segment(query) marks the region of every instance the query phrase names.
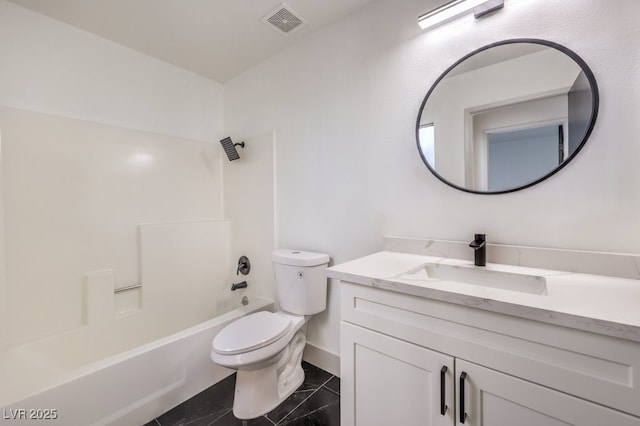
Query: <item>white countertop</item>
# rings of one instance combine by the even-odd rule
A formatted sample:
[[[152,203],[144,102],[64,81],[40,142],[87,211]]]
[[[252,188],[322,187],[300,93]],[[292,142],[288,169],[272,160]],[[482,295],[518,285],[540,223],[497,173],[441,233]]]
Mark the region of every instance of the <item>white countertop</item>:
[[[472,261],[387,251],[383,251],[328,268],[326,276],[344,281],[452,303],[593,332],[640,342],[640,280],[501,264],[486,263],[485,269],[514,273],[523,273],[546,277],[547,294],[539,295],[444,280],[434,281],[402,278],[403,274],[429,263],[436,263],[474,267]]]

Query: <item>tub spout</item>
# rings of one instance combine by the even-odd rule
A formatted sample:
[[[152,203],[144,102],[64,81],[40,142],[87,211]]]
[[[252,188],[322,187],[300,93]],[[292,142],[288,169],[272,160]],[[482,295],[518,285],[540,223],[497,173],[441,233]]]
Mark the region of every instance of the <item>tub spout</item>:
[[[485,234],[475,234],[474,239],[469,245],[470,247],[474,249],[474,264],[477,266],[486,266],[486,243]]]
[[[247,282],[245,281],[243,281],[239,283],[232,283],[231,290],[232,291],[234,291],[238,289],[247,288],[248,286]]]

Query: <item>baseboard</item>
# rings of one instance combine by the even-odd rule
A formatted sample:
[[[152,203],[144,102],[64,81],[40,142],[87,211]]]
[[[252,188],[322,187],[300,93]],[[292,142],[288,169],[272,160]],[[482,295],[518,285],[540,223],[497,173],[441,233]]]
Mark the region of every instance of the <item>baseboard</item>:
[[[336,376],[340,377],[340,359],[339,355],[327,351],[307,343],[304,350],[303,359],[304,360]]]

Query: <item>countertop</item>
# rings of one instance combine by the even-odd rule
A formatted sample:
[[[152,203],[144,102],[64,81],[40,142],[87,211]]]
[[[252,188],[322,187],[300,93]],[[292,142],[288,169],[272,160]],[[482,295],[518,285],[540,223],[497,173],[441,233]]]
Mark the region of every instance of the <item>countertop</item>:
[[[640,280],[633,279],[510,265],[487,263],[485,269],[512,273],[522,273],[544,277],[546,281],[546,295],[531,294],[452,281],[407,279],[406,273],[429,263],[436,263],[477,268],[468,260],[386,251],[382,251],[374,254],[328,268],[326,273],[329,278],[392,291],[476,308],[538,321],[554,324],[640,342]]]

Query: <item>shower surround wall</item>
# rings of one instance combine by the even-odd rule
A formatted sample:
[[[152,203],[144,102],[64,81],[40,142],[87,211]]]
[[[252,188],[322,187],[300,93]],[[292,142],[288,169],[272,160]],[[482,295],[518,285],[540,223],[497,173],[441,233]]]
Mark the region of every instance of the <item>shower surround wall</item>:
[[[172,238],[196,246],[199,238],[178,223],[223,220],[223,163],[216,143],[222,133],[222,85],[62,23],[0,0],[0,108],[0,136],[2,143],[1,207],[5,229],[0,245],[5,262],[0,289],[0,335],[4,347],[87,326],[106,305],[123,315],[140,309],[145,302],[144,288],[118,293],[114,300],[94,300],[93,284],[119,288],[141,283],[145,234],[141,223],[166,223],[179,230],[176,235],[165,235],[169,245]],[[209,271],[211,290],[224,291],[231,273],[229,225],[220,234],[206,234],[223,245],[219,257],[221,271]],[[216,300],[210,300],[210,311],[217,310]],[[210,298],[201,294],[201,304]]]
[[[180,223],[227,220],[225,256],[210,256],[211,265],[228,264],[226,272],[209,272],[210,286],[189,294],[193,300],[209,304],[212,310],[224,311],[244,296],[273,298],[273,273],[269,254],[274,247],[273,218],[273,131],[249,135],[243,132],[231,135],[248,143],[239,160],[231,164],[222,157],[218,142],[223,135],[223,85],[5,1],[0,0],[0,54],[4,60],[0,72],[0,171],[0,213],[11,226],[7,236],[0,231],[0,261],[9,260],[0,272],[0,348],[84,326],[112,309],[121,314],[135,311],[145,304],[144,287],[109,295],[109,301],[91,292],[110,283],[115,289],[142,283],[144,241],[142,223],[176,225]],[[235,261],[242,253],[249,256],[253,266],[248,289],[232,293],[227,290],[235,276]],[[228,300],[210,300],[209,291],[224,292]],[[186,243],[198,244],[195,236]]]
[[[408,0],[379,0],[248,71],[225,85],[225,128],[230,133],[242,131],[257,134],[277,128],[276,216],[279,244],[330,253],[337,264],[382,249],[384,234],[470,241],[474,233],[487,233],[489,242],[589,250],[640,253],[640,168],[640,123],[636,116],[640,106],[640,50],[627,47],[640,45],[637,18],[640,14],[640,1],[620,0],[614,4],[600,0],[558,0],[543,2],[535,0],[511,0],[497,13],[475,21],[472,13],[429,31],[420,31],[416,17],[442,1]],[[482,196],[456,191],[437,180],[425,167],[417,152],[414,132],[417,113],[422,99],[436,78],[460,57],[484,45],[505,39],[522,37],[543,38],[565,45],[580,55],[591,66],[600,87],[601,102],[598,120],[588,143],[571,165],[541,184],[513,194]],[[336,355],[339,351],[339,304],[337,283],[331,281],[327,311],[314,317],[309,324],[309,343]]]
[[[274,284],[270,253],[274,246],[273,156],[274,132],[230,134],[248,143],[239,160],[230,164],[221,154],[218,141],[223,135],[223,85],[2,0],[0,2],[0,128],[0,307],[0,361],[11,371],[0,370],[0,375],[21,389],[1,389],[0,401],[34,391],[35,381],[50,384],[67,369],[107,356],[228,311],[246,294],[254,307],[260,296],[273,300]],[[235,260],[241,255],[249,255],[252,265],[248,289],[230,293],[229,286],[235,278]],[[91,339],[95,351],[78,353],[67,340]],[[20,363],[35,379],[24,377],[13,363]],[[139,284],[143,286],[113,294],[115,289]],[[212,377],[209,370],[198,379],[201,384]],[[209,358],[205,350],[192,356]],[[32,367],[27,362],[42,361]]]
[[[117,293],[110,315],[137,312],[143,307],[157,309],[164,305],[151,290],[162,284],[142,273],[150,258],[147,247],[162,245],[162,238],[149,236],[148,227],[139,227],[140,223],[163,223],[222,219],[221,192],[221,163],[216,145],[198,142],[7,108],[0,108],[0,126],[3,132],[3,181],[5,225],[6,272],[10,342],[17,344],[86,325],[96,314],[96,309],[106,309],[114,290],[141,284],[143,289]],[[176,309],[199,310],[193,305],[179,302],[210,300],[215,309],[215,294],[226,295],[224,285],[230,264],[228,227],[200,235],[186,226],[167,225],[176,234],[166,233],[165,244],[184,248],[187,253],[198,247],[197,240],[209,238],[219,241],[219,247],[212,247],[208,252],[214,269],[183,267],[180,252],[162,257],[165,263],[184,273],[183,279],[173,275],[175,284],[162,293]],[[105,271],[111,271],[110,283],[93,283],[94,274],[105,275]],[[106,293],[94,301],[96,286],[111,287],[111,297]],[[207,288],[196,273],[188,274],[192,269],[211,281]],[[202,254],[196,251],[185,256],[195,260]],[[192,297],[200,287],[208,292]]]

